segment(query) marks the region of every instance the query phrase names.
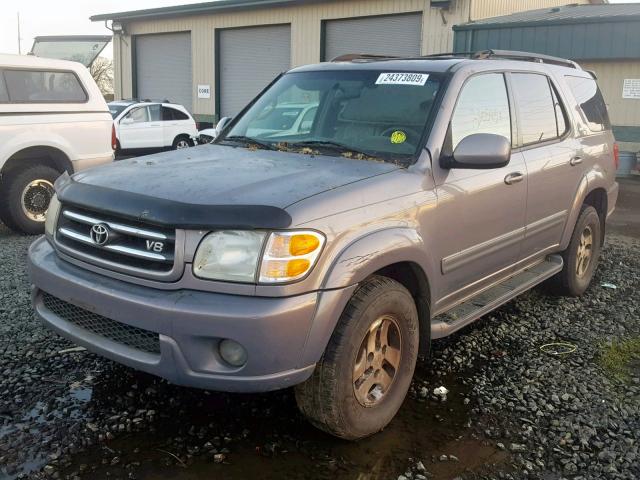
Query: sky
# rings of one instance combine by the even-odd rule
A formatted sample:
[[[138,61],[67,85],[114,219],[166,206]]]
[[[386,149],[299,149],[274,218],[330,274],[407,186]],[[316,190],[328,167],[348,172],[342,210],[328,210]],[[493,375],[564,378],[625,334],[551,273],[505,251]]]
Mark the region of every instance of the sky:
[[[84,34],[111,35],[110,31],[106,29],[103,22],[90,22],[89,17],[96,14],[116,12],[201,2],[201,0],[21,0],[14,2],[4,0],[2,7],[2,13],[0,17],[0,53],[18,53],[17,13],[20,13],[20,24],[21,50],[23,54],[29,51],[33,43],[33,37],[40,35],[79,35]],[[640,0],[610,0],[611,3],[622,3],[627,2],[640,3]],[[112,53],[110,44],[102,55],[110,57]]]
[[[0,3],[2,10],[0,17],[0,53],[18,53],[17,13],[20,13],[20,26],[21,50],[23,54],[29,52],[33,43],[33,37],[43,35],[81,35],[85,34],[106,35],[111,35],[110,31],[106,29],[103,22],[90,22],[89,17],[96,14],[116,12],[194,3],[199,3],[203,0],[25,0],[13,1],[5,0]],[[102,55],[111,57],[112,53],[110,44]]]

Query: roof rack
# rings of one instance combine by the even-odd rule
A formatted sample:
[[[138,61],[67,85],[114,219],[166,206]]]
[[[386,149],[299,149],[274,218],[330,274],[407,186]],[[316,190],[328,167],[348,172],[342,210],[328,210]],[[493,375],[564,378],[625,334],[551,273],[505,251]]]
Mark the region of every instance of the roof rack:
[[[380,55],[372,54],[365,54],[352,53],[341,55],[332,59],[331,62],[339,62],[362,61],[380,61],[397,59],[401,59],[406,58],[401,56]]]
[[[570,60],[557,57],[529,52],[490,49],[481,51],[467,52],[452,52],[433,54],[423,56],[409,57],[381,55],[363,54],[347,54],[334,58],[331,62],[368,61],[409,60],[437,59],[468,58],[476,60],[493,59],[508,59],[550,64],[568,67],[577,69],[581,69],[577,63]]]
[[[502,58],[517,60],[551,64],[569,67],[571,68],[580,69],[579,65],[574,61],[558,57],[529,52],[502,50],[496,50],[490,49],[488,50],[476,52],[472,55],[471,59],[479,59]]]

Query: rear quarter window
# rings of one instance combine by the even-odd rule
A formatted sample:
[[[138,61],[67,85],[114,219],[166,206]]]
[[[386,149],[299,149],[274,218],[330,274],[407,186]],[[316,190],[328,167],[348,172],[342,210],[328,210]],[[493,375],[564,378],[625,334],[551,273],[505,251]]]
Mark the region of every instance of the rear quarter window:
[[[87,95],[76,75],[72,72],[36,70],[5,70],[3,74],[10,103],[62,103],[71,102],[76,103],[88,101]]]
[[[189,120],[189,116],[183,112],[173,108],[162,106],[162,118],[164,121],[177,120]]]
[[[595,80],[590,78],[566,76],[565,79],[581,110],[590,130],[594,132],[599,132],[610,129],[611,127],[607,109],[605,102]]]

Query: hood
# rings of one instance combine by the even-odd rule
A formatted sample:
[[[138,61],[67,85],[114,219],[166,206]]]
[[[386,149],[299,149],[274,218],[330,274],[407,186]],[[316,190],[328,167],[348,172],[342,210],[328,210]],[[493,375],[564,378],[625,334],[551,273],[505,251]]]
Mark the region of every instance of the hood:
[[[144,218],[155,223],[194,227],[208,227],[222,225],[285,228],[288,216],[284,211],[288,206],[315,195],[375,176],[384,174],[401,168],[393,164],[328,156],[318,156],[215,145],[205,145],[194,148],[125,160],[79,173],[58,187],[61,201],[140,219]],[[269,213],[272,218],[280,218],[275,226],[270,219],[259,219]]]

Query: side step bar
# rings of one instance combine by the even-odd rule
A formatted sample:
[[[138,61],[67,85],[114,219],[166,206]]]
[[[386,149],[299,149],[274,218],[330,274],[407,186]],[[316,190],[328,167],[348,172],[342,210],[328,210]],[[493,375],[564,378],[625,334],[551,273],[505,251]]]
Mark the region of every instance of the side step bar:
[[[542,262],[527,268],[508,278],[502,282],[454,307],[432,319],[431,326],[431,334],[433,340],[448,336],[522,293],[528,290],[562,270],[564,261],[560,255],[550,255]]]

